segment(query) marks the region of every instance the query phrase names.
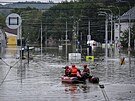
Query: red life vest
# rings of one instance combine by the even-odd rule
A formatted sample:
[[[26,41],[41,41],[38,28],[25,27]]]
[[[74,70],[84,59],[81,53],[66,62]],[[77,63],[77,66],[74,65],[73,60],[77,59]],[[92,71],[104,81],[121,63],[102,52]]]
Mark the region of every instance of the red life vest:
[[[65,75],[69,75],[71,69],[69,68],[68,67],[65,71]]]
[[[83,73],[90,73],[90,72],[89,68],[85,68],[83,71]]]
[[[75,66],[74,68],[71,68],[71,75],[77,75],[78,70]]]

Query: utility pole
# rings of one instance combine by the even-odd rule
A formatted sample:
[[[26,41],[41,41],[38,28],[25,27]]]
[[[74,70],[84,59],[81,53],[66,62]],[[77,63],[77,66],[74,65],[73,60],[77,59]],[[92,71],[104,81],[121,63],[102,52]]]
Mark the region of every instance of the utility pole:
[[[107,62],[108,54],[108,18],[107,13],[104,12],[106,15],[105,28],[106,34],[105,32],[105,37],[106,49],[106,60]]]
[[[102,10],[109,11],[111,14],[111,45],[112,47],[112,43],[113,31],[113,13],[111,9],[99,9]]]
[[[67,20],[66,23],[66,37],[65,35],[66,39],[66,64],[67,62]]]
[[[42,21],[41,24],[41,61],[42,59],[42,38],[43,40],[42,35]]]
[[[105,56],[107,62],[108,56],[108,14],[105,12],[99,12],[99,15],[103,15],[104,14],[106,18],[105,23]]]

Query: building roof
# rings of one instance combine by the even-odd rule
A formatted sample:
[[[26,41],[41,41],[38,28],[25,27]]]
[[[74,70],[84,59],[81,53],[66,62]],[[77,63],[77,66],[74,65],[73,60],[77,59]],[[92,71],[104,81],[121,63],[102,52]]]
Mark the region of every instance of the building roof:
[[[7,32],[5,32],[8,38],[8,36],[13,36],[17,37],[17,35]]]
[[[124,22],[128,21],[129,19],[129,14],[130,16],[131,21],[135,21],[135,7],[134,7],[132,8],[126,12],[121,16],[120,15],[120,20]]]

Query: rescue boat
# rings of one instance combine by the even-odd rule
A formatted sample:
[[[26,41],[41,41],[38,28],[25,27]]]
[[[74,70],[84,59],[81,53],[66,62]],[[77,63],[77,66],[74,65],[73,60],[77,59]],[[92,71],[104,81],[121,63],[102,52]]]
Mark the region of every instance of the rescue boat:
[[[85,83],[86,81],[86,79],[84,79],[80,78],[80,79],[77,77],[72,77],[66,76],[62,76],[61,79],[63,83]],[[99,82],[99,78],[98,77],[90,76],[87,78],[90,83],[98,84]]]
[[[62,76],[61,79],[63,83],[85,83],[85,80],[81,79],[80,79],[77,77],[72,77],[66,76]]]

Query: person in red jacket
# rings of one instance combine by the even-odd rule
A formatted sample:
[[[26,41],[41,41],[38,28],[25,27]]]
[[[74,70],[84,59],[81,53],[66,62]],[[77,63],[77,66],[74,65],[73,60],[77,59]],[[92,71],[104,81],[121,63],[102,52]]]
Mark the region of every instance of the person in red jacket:
[[[65,75],[63,76],[69,76],[70,74],[71,68],[68,67],[70,66],[65,66]]]
[[[72,64],[71,72],[70,76],[73,77],[82,76],[80,74],[80,70],[74,65],[76,64]]]
[[[86,75],[87,77],[90,76],[90,70],[87,66],[87,64],[84,64],[83,67],[84,67],[83,71],[83,75],[87,74]]]

